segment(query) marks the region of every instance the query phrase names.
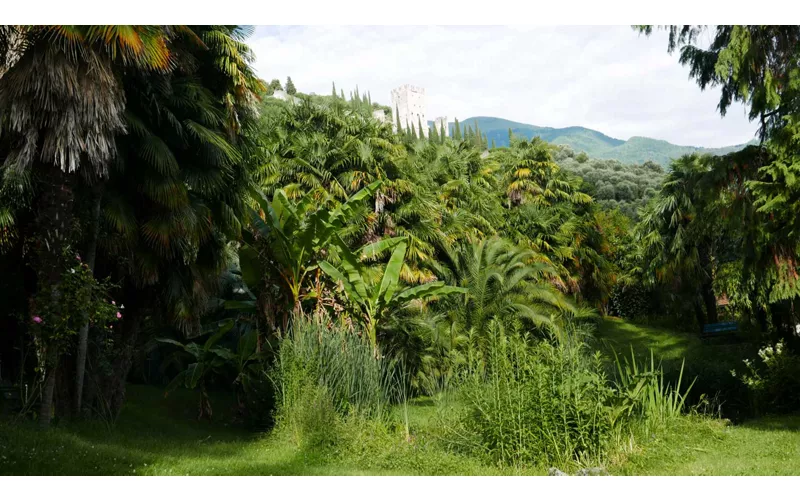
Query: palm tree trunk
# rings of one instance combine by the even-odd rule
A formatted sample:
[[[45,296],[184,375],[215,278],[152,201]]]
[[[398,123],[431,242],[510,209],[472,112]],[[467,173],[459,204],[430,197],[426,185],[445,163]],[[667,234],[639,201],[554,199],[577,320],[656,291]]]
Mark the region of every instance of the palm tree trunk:
[[[82,400],[88,343],[89,320],[87,316],[79,332],[79,336],[76,366],[76,375],[74,395],[74,415],[80,415],[82,406]],[[99,223],[102,194],[102,185],[99,185],[94,194],[94,203],[92,208],[91,221],[91,233],[85,257],[87,265],[92,273],[94,273],[96,254],[97,241],[99,232]]]
[[[705,306],[707,319],[709,323],[718,323],[718,316],[716,299],[711,281],[709,280],[702,284],[702,293],[703,301]]]
[[[58,364],[58,357],[54,349],[52,352],[47,354],[47,371],[44,384],[42,391],[42,400],[40,405],[38,422],[40,429],[46,429],[49,427],[52,413],[52,406],[53,398],[56,382],[56,375]]]
[[[126,314],[121,326],[122,334],[120,341],[120,349],[113,363],[112,373],[107,382],[106,400],[113,415],[118,415],[125,401],[127,377],[133,364],[133,359],[139,331],[144,312],[136,303],[129,301],[130,306],[126,306]]]
[[[35,314],[42,311],[50,311],[49,317],[59,316],[60,298],[59,289],[63,273],[66,268],[64,252],[71,240],[74,195],[70,183],[70,176],[54,165],[39,164],[35,167],[41,174],[43,189],[36,203],[36,217],[35,226],[37,230],[34,236],[34,267],[36,271],[38,292],[32,301],[31,311]],[[43,390],[39,419],[39,425],[44,428],[49,426],[56,380],[55,376],[58,364],[58,347],[45,336],[42,340],[46,352],[45,367],[47,373]],[[44,328],[51,327],[45,323]]]

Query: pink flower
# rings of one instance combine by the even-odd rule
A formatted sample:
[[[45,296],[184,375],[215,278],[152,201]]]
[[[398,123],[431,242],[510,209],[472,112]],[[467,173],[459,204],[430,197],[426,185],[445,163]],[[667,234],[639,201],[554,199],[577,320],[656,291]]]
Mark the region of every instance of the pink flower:
[[[115,301],[112,300],[111,303],[112,305],[116,305]]]
[[[44,321],[38,316],[35,316],[32,319],[34,323],[40,324]]]
[[[122,317],[121,313],[119,312],[117,312],[116,317],[119,319],[123,318]]]
[[[81,261],[81,258],[79,254],[76,254],[76,260]]]

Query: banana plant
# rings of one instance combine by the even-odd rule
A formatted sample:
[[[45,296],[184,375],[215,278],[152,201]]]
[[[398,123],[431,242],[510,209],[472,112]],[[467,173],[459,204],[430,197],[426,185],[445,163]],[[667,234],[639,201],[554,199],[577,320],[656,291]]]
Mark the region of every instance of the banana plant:
[[[157,342],[170,344],[180,347],[181,351],[176,352],[168,361],[176,360],[181,357],[189,357],[190,362],[168,385],[165,390],[165,396],[181,386],[191,390],[199,389],[200,393],[199,413],[198,419],[211,418],[212,410],[206,387],[208,376],[214,373],[221,374],[235,359],[237,355],[230,350],[217,344],[222,338],[234,325],[234,319],[227,319],[212,325],[217,329],[202,346],[193,342],[185,344],[173,339],[165,338],[156,338]]]
[[[403,264],[408,243],[406,237],[388,238],[364,246],[353,253],[337,234],[333,236],[332,243],[337,249],[341,261],[338,267],[327,261],[318,262],[320,269],[331,278],[342,285],[351,308],[360,317],[375,355],[378,356],[377,335],[382,320],[392,311],[411,301],[459,293],[466,293],[466,289],[447,285],[439,280],[398,291],[400,274]],[[379,281],[370,280],[371,270],[364,260],[389,250],[393,251]]]
[[[280,287],[282,293],[290,302],[285,309],[298,313],[304,298],[302,291],[309,273],[317,269],[317,261],[322,250],[326,248],[332,236],[338,233],[353,216],[361,203],[375,193],[383,181],[375,181],[354,194],[350,198],[333,209],[327,208],[331,196],[319,191],[312,191],[297,202],[291,201],[282,189],[275,192],[271,201],[258,190],[252,190],[251,194],[261,210],[251,209],[251,232],[244,237],[246,242],[239,250],[239,260],[243,280],[249,289],[257,294],[264,284],[271,283]],[[257,299],[253,295],[249,301],[229,301],[225,306],[231,309],[257,310]]]

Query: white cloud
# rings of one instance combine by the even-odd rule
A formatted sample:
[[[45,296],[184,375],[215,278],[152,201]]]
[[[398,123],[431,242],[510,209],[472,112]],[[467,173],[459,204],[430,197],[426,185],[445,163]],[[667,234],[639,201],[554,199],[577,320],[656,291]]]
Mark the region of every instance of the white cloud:
[[[716,110],[719,94],[715,88],[702,92],[688,77],[688,69],[679,65],[677,54],[667,55],[665,33],[656,33],[648,38],[638,35],[629,27],[572,27],[341,26],[259,27],[250,43],[257,56],[256,69],[261,78],[285,80],[289,74],[301,91],[329,94],[334,80],[338,89],[370,91],[373,100],[389,105],[389,90],[406,82],[427,88],[429,117],[444,115],[464,119],[473,116],[494,116],[534,125],[559,127],[581,125],[624,140],[639,135],[667,140],[675,144],[714,147],[743,143],[751,139],[757,126],[748,121],[742,105],[732,106],[723,120]]]

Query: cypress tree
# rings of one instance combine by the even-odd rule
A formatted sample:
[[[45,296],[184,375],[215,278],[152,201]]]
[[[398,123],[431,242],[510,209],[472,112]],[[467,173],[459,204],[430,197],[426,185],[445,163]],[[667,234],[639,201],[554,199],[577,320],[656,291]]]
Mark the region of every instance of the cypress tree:
[[[435,123],[434,124],[431,128],[430,126],[429,136],[429,140],[432,142],[436,143],[440,142],[439,137]]]
[[[291,77],[287,77],[286,87],[285,91],[286,90],[287,94],[291,95],[295,95],[297,91],[295,86],[291,79]]]
[[[332,82],[332,92],[331,96],[334,98],[337,98],[337,94],[335,84],[335,82]]]
[[[372,94],[368,91],[367,95],[368,99],[368,104],[369,102],[370,106],[372,106],[371,95]]]
[[[512,129],[509,126],[508,132],[509,144],[509,148],[510,146],[512,141],[513,135]]]
[[[477,120],[475,120],[475,130],[476,144],[480,150],[481,148],[482,150],[482,146],[483,138],[481,131],[480,133],[479,125]]]
[[[413,123],[412,123],[410,128],[411,130],[411,136],[412,140],[416,141],[417,140],[417,136]]]
[[[461,140],[462,137],[459,122],[457,118],[456,117],[454,124],[454,128],[453,139],[456,140]]]
[[[491,144],[491,149],[495,149],[496,147],[495,141],[496,140],[492,139]]]
[[[443,145],[444,144],[446,136],[446,131],[445,126],[448,126],[449,128],[449,125],[443,122],[441,126],[440,137],[440,141]]]
[[[419,130],[419,137],[420,139],[424,139],[425,138],[423,126],[421,122],[421,118],[422,117],[418,116],[418,125],[417,130]]]
[[[402,133],[403,129],[401,123],[399,113],[399,109],[397,105],[396,104],[396,109],[395,113],[396,123],[397,132],[398,134]]]
[[[345,100],[345,97],[343,89],[340,89],[340,96],[342,100]]]

